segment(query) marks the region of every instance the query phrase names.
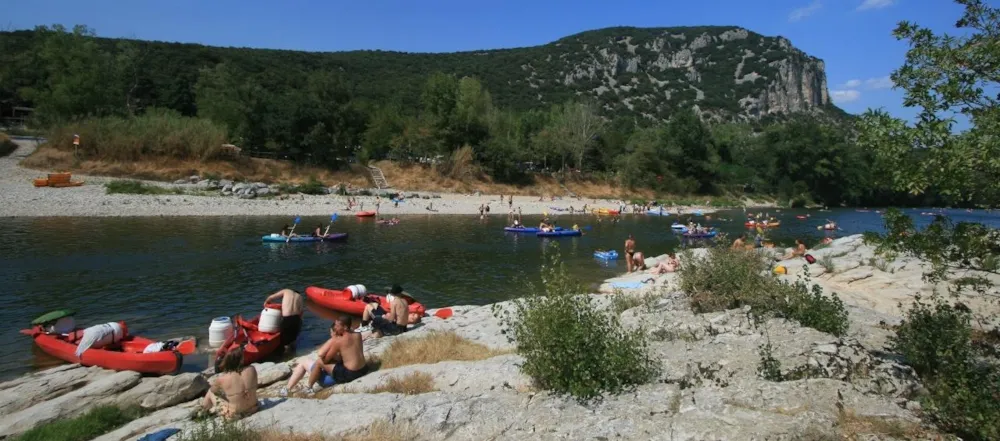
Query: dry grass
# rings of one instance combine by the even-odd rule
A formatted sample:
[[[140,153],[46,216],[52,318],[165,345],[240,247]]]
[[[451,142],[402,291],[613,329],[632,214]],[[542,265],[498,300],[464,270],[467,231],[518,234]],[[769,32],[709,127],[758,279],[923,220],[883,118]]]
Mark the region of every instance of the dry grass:
[[[420,164],[400,163],[388,161],[379,161],[373,165],[382,169],[390,185],[395,188],[416,191],[427,191],[457,193],[473,193],[478,191],[487,194],[546,196],[566,196],[566,192],[554,177],[537,174],[530,185],[516,185],[495,182],[473,164],[456,163],[450,162],[437,167]],[[579,196],[588,198],[623,197],[631,198],[636,197],[653,198],[654,192],[647,190],[627,191],[613,182],[577,179],[569,179],[565,186]]]
[[[897,419],[872,416],[858,416],[851,408],[840,412],[836,426],[843,439],[852,440],[867,439],[866,435],[885,435],[899,439],[924,439],[938,434],[927,431],[918,424]]]
[[[367,393],[396,393],[410,395],[414,395],[432,392],[436,390],[434,379],[431,375],[424,372],[416,371],[406,375],[389,377],[381,384],[367,391]]]
[[[431,364],[449,360],[464,361],[477,361],[508,353],[510,351],[497,351],[482,344],[473,342],[460,336],[453,331],[441,332],[434,331],[423,337],[394,340],[380,357],[382,369],[418,364]]]
[[[421,438],[421,432],[408,422],[390,422],[386,420],[377,420],[368,429],[359,433],[350,434],[342,437],[334,437],[323,434],[303,434],[274,430],[268,430],[260,433],[253,441],[415,441]]]
[[[41,170],[58,170],[93,175],[166,181],[171,181],[194,175],[214,175],[220,178],[254,182],[300,184],[308,181],[310,176],[314,176],[325,185],[331,186],[343,183],[361,187],[371,186],[360,166],[350,170],[335,172],[327,169],[313,166],[298,165],[289,161],[285,161],[243,157],[230,160],[215,159],[205,160],[169,158],[151,158],[141,161],[75,160],[72,151],[56,149],[53,145],[45,144],[20,164],[25,167]]]
[[[15,143],[4,133],[0,133],[0,157],[6,156],[14,151],[17,147]]]

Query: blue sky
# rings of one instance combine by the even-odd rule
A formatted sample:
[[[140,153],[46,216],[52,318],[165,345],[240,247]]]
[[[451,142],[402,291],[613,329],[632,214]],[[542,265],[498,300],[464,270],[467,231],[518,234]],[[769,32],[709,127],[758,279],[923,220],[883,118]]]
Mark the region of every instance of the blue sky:
[[[421,52],[440,52],[539,45],[585,30],[614,26],[738,25],[768,36],[781,35],[790,39],[793,45],[826,62],[829,89],[837,104],[849,112],[858,114],[870,107],[883,107],[899,117],[911,118],[916,112],[901,106],[901,92],[892,90],[887,76],[902,63],[907,45],[892,38],[891,31],[900,20],[908,20],[939,31],[951,32],[963,9],[950,0],[712,0],[691,1],[665,0],[632,1],[564,0],[505,0],[486,2],[447,0],[356,0],[352,2],[313,0],[259,1],[208,0],[138,1],[100,0],[35,0],[8,2],[0,26],[6,29],[21,29],[43,24],[86,24],[103,36],[200,43],[213,45],[325,51],[376,49]]]

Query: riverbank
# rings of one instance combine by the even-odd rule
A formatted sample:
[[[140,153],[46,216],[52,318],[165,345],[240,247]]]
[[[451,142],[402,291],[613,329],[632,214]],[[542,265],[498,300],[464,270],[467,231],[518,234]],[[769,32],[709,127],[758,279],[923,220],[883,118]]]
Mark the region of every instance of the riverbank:
[[[885,350],[902,311],[873,310],[871,301],[886,298],[885,293],[920,292],[927,290],[910,271],[918,262],[899,261],[877,278],[879,285],[860,285],[848,295],[840,294],[848,307],[850,327],[845,336],[837,337],[782,319],[771,319],[758,326],[748,320],[744,309],[700,314],[693,313],[684,294],[677,291],[677,274],[652,275],[649,271],[608,279],[600,290],[614,292],[617,287],[628,301],[612,301],[612,295],[591,294],[599,305],[617,310],[625,327],[641,329],[649,336],[650,350],[663,370],[657,381],[589,406],[539,389],[517,368],[523,361],[502,332],[494,311],[509,307],[509,302],[480,306],[454,306],[454,316],[444,320],[431,315],[409,333],[365,342],[366,357],[381,357],[393,346],[425,344],[427,339],[444,331],[499,355],[480,360],[412,364],[378,370],[358,380],[315,396],[297,393],[287,399],[277,394],[297,360],[259,365],[261,410],[243,421],[248,429],[328,436],[368,432],[372,426],[401,430],[420,440],[539,439],[650,439],[669,435],[670,439],[790,439],[812,433],[815,439],[933,439],[936,430],[924,420],[920,404],[912,400],[922,387],[911,369]],[[103,441],[130,441],[162,429],[192,430],[205,423],[190,419],[211,372],[154,378],[64,365],[2,384],[0,436],[13,434],[40,423],[76,415],[98,404],[138,404],[153,413],[96,439]],[[813,253],[846,270],[825,275],[809,264],[815,282],[834,286],[839,277],[852,277],[848,264],[871,250],[852,235]],[[766,381],[759,376],[760,348],[767,342],[784,378],[806,372],[810,375],[789,381]],[[422,388],[408,394],[396,393],[390,383],[409,379],[421,379]],[[790,270],[805,265],[802,258],[783,262]]]
[[[130,216],[254,216],[277,215],[351,215],[360,210],[375,210],[376,196],[353,196],[359,205],[348,211],[346,196],[293,194],[247,198],[221,195],[221,189],[209,189],[205,182],[172,184],[145,180],[147,184],[190,194],[149,195],[107,194],[103,184],[121,179],[101,176],[74,175],[74,180],[86,181],[83,186],[67,188],[33,188],[32,179],[46,176],[45,172],[22,167],[18,164],[30,155],[36,147],[33,141],[17,140],[18,149],[8,156],[0,159],[0,217],[96,216],[103,217]],[[506,201],[501,202],[498,194],[465,194],[425,192],[395,189],[407,196],[418,194],[419,198],[408,198],[399,204],[383,199],[379,211],[384,216],[415,214],[479,215],[479,206],[489,204],[491,216],[506,216],[511,209]],[[526,215],[567,213],[571,206],[575,210],[599,208],[618,210],[621,200],[573,197],[565,194],[561,197],[513,196],[513,211]],[[712,213],[714,209],[708,206],[671,207],[671,211]]]

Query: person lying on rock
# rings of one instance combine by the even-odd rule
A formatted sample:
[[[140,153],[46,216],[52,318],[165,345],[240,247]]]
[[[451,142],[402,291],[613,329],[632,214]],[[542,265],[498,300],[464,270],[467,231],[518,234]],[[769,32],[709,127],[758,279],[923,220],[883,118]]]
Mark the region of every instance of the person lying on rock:
[[[244,350],[242,346],[225,353],[219,366],[220,374],[213,379],[212,384],[202,403],[202,407],[209,412],[230,420],[241,418],[257,412],[257,397],[258,375],[255,367],[251,365],[241,370],[243,364]]]
[[[369,303],[366,307],[362,317],[362,325],[355,332],[364,332],[371,331],[375,337],[379,337],[397,335],[407,331],[407,325],[417,323],[421,320],[419,314],[409,312],[408,296],[403,291],[400,285],[393,285],[386,297],[389,305],[389,311],[384,310],[378,302]]]
[[[308,375],[306,388],[306,392],[315,392],[317,383],[320,387],[346,383],[361,377],[369,372],[363,352],[363,345],[361,335],[350,331],[350,319],[345,316],[338,316],[330,328],[330,339],[319,348],[316,359],[310,360],[304,357],[300,359],[286,385],[278,392],[283,397],[288,395],[302,379]]]
[[[651,274],[658,275],[671,272],[675,272],[679,267],[680,265],[675,253],[671,252],[667,256],[664,260],[661,260],[656,263],[656,265],[651,268]]]
[[[304,300],[302,295],[290,289],[283,289],[265,298],[264,304],[265,308],[270,303],[280,298],[282,318],[280,324],[281,342],[282,346],[294,346],[302,327],[302,319],[304,312]]]

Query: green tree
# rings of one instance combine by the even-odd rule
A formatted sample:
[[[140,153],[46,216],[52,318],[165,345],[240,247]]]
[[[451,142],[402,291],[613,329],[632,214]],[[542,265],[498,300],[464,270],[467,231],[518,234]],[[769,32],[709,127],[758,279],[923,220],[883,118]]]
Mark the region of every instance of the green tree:
[[[122,90],[117,81],[115,60],[111,55],[101,49],[94,38],[94,31],[82,25],[75,26],[70,32],[58,24],[50,28],[41,25],[35,30],[39,35],[34,46],[31,60],[27,62],[31,68],[40,70],[42,79],[37,83],[19,90],[19,94],[36,106],[36,115],[41,121],[50,123],[79,116],[124,113],[124,100],[119,98]]]
[[[699,192],[706,193],[714,192],[716,179],[718,175],[719,159],[712,135],[696,114],[690,110],[685,110],[676,113],[667,125],[666,138],[672,150],[671,160],[673,169],[682,177],[687,177],[697,182],[697,186],[694,190]]]
[[[859,143],[874,152],[881,174],[893,188],[917,195],[934,188],[947,202],[993,204],[1000,199],[1000,146],[996,135],[1000,129],[1000,99],[992,94],[1000,84],[1000,12],[979,0],[955,0],[966,10],[955,26],[968,31],[968,35],[961,37],[934,34],[931,30],[906,21],[900,23],[893,33],[898,40],[907,40],[909,47],[904,64],[890,76],[896,87],[904,90],[904,105],[920,109],[917,121],[911,125],[880,110],[868,111],[861,117]],[[957,115],[967,117],[972,127],[962,133],[953,133]]]
[[[211,68],[201,69],[195,88],[198,116],[226,125],[229,130],[230,137],[239,143],[251,141],[258,147],[263,143],[262,136],[253,136],[254,132],[260,134],[260,126],[256,127],[251,120],[250,113],[264,106],[261,100],[264,89],[245,73],[226,64],[219,64]]]

